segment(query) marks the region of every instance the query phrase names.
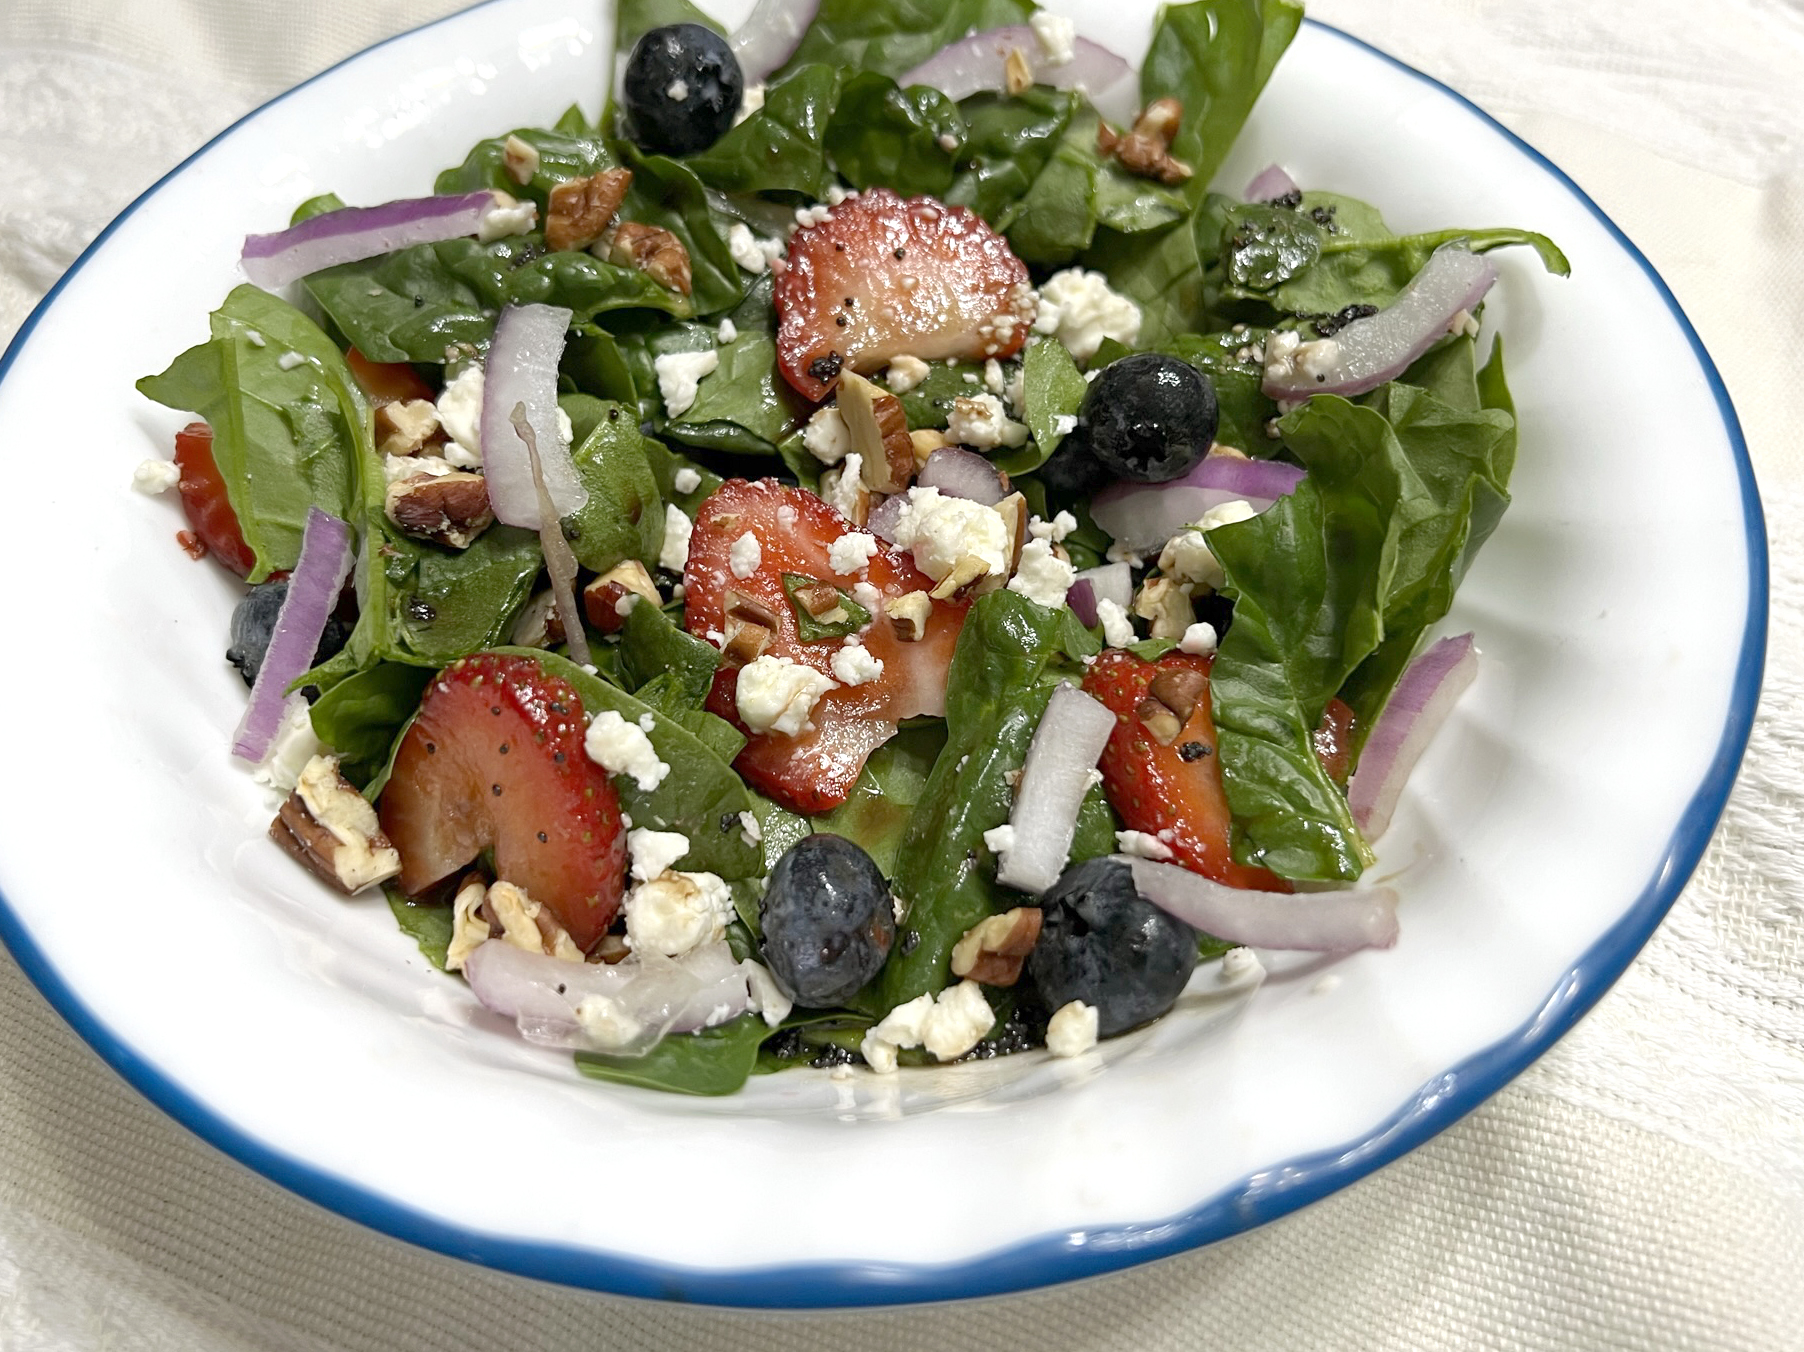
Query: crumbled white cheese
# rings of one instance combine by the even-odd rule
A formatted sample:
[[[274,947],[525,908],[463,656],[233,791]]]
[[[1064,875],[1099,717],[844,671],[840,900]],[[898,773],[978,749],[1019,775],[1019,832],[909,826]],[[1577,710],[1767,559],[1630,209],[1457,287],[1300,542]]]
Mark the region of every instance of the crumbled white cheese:
[[[746,86],[742,98],[740,106],[735,118],[735,126],[746,120],[763,108],[766,96],[766,85],[761,82]]]
[[[1263,965],[1251,948],[1238,947],[1229,950],[1221,959],[1220,980],[1224,983],[1234,983],[1263,974]]]
[[[1077,529],[1078,524],[1074,516],[1068,511],[1060,510],[1050,522],[1035,516],[1029,517],[1029,535],[1034,539],[1059,543]]]
[[[855,451],[846,455],[837,478],[833,481],[825,500],[849,520],[856,520],[862,483],[862,456]]]
[[[450,440],[445,450],[445,460],[454,466],[462,468],[479,468],[481,464],[481,423],[484,383],[483,367],[471,362],[446,384],[435,405],[440,425]]]
[[[686,495],[693,493],[698,490],[702,482],[700,473],[692,467],[684,466],[677,469],[673,476],[673,487],[677,493]]]
[[[922,1045],[940,1061],[950,1061],[971,1051],[993,1026],[995,1018],[978,982],[967,979],[941,992],[923,1030]]]
[[[1046,1047],[1054,1057],[1074,1057],[1094,1049],[1098,1039],[1099,1018],[1097,1009],[1080,1001],[1071,1001],[1059,1008],[1052,1016],[1047,1026]]]
[[[615,998],[601,994],[589,994],[579,1002],[576,1009],[577,1022],[588,1039],[597,1049],[606,1050],[624,1048],[635,1042],[644,1032],[644,1025]]]
[[[659,356],[654,360],[654,368],[667,415],[673,419],[679,418],[692,408],[698,395],[700,381],[719,368],[719,354],[715,349],[699,352],[672,353]]]
[[[779,506],[776,514],[779,524],[787,530],[793,528],[798,518],[797,510],[792,506],[786,503]]]
[[[720,938],[734,914],[729,888],[716,874],[666,871],[628,892],[624,904],[628,945],[637,953],[656,952],[673,959]]]
[[[739,335],[737,327],[730,318],[722,318],[717,329],[717,341],[724,346],[736,341]]]
[[[798,227],[809,227],[821,225],[831,217],[832,207],[827,204],[818,203],[813,205],[796,209],[795,220]]]
[[[1013,416],[1020,418],[1025,412],[1025,394],[1024,365],[1018,363],[1013,367],[1004,391],[1005,399]]]
[[[291,350],[282,353],[277,359],[276,364],[280,370],[287,371],[292,370],[304,364],[307,359],[300,352]]]
[[[766,253],[747,225],[735,222],[729,229],[727,241],[729,252],[736,264],[747,272],[762,273],[767,269],[769,260]]]
[[[948,435],[954,441],[979,450],[990,449],[1000,446],[1017,447],[1025,443],[1029,435],[1029,428],[1010,419],[999,398],[992,393],[956,398],[949,416]]]
[[[668,776],[670,767],[659,759],[655,749],[643,730],[614,711],[604,710],[596,716],[585,733],[585,750],[590,758],[611,774],[629,776],[644,793],[651,792]]]
[[[1108,647],[1122,648],[1136,642],[1136,634],[1124,608],[1112,599],[1104,598],[1096,602],[1097,616],[1104,630],[1105,641]]]
[[[1049,66],[1060,67],[1069,64],[1075,56],[1076,25],[1072,19],[1043,10],[1037,10],[1030,17],[1029,22]]]
[[[1169,846],[1155,835],[1133,830],[1122,830],[1115,833],[1119,852],[1131,856],[1159,862],[1169,861],[1174,855]]]
[[[1001,397],[1005,392],[1006,383],[1001,363],[992,357],[986,361],[983,370],[983,384],[990,394]]]
[[[1219,588],[1225,583],[1225,573],[1205,542],[1207,533],[1221,526],[1251,519],[1258,514],[1247,500],[1234,499],[1209,509],[1195,522],[1181,529],[1164,546],[1158,561],[1161,571],[1190,590]]]
[[[665,531],[658,561],[660,567],[674,573],[682,573],[686,566],[688,552],[693,529],[693,522],[676,504],[666,504],[665,515]]]
[[[960,143],[958,137],[951,133],[941,133],[937,138],[937,143],[944,152],[951,154],[956,152]]]
[[[736,705],[740,718],[752,733],[775,732],[794,737],[813,726],[808,719],[820,696],[837,686],[832,679],[789,658],[765,654],[741,668],[736,685]]]
[[[1040,605],[1052,609],[1062,609],[1066,603],[1066,595],[1075,579],[1076,571],[1072,565],[1055,554],[1049,541],[1043,538],[1034,538],[1024,546],[1015,575],[1008,584],[1008,590],[1015,592]]]
[[[1144,563],[1141,555],[1135,551],[1127,548],[1118,542],[1112,542],[1105,555],[1108,562],[1127,562],[1130,566],[1138,568]]]
[[[749,811],[742,811],[738,815],[742,833],[749,844],[755,845],[761,843],[763,838],[761,827],[755,815]]]
[[[666,87],[665,94],[670,101],[681,103],[689,97],[689,87],[686,81],[680,78],[675,79]]]
[[[1053,431],[1060,436],[1068,436],[1076,430],[1078,420],[1075,415],[1067,414],[1058,414],[1053,418]]]
[[[846,643],[834,653],[830,664],[835,675],[842,684],[848,686],[858,686],[877,680],[882,676],[885,664],[882,660],[873,656],[861,645]]]
[[[1110,289],[1102,273],[1073,267],[1056,273],[1039,289],[1040,300],[1034,331],[1055,336],[1078,361],[1088,361],[1107,338],[1132,346],[1138,339],[1142,318],[1139,306]]]
[[[911,551],[917,567],[937,582],[944,579],[965,556],[980,558],[991,575],[1005,572],[1013,543],[1005,522],[995,509],[967,499],[944,497],[936,488],[912,486],[895,527],[897,544]]]
[[[131,486],[139,492],[149,495],[161,494],[178,485],[181,475],[180,468],[172,461],[152,458],[141,461],[134,471]]]
[[[816,411],[805,425],[803,433],[803,447],[824,465],[830,466],[840,463],[850,451],[852,443],[849,430],[837,406],[827,406]]]
[[[927,363],[911,355],[901,355],[891,361],[885,375],[885,381],[891,391],[899,395],[909,392],[918,387],[927,377],[931,369]]]
[[[1197,622],[1189,625],[1179,643],[1179,650],[1185,653],[1197,655],[1205,655],[1216,650],[1218,643],[1218,636],[1213,626],[1206,622]]]
[[[829,550],[829,564],[835,575],[853,575],[865,569],[872,558],[881,551],[881,543],[875,536],[863,531],[855,531],[843,535],[834,541]]]
[[[747,978],[750,1007],[761,1015],[768,1027],[776,1028],[793,1010],[793,1001],[784,993],[767,968],[747,958],[740,965]]]
[[[991,853],[1000,856],[1014,848],[1016,831],[1013,825],[1007,823],[984,832],[982,838],[985,846]]]
[[[325,749],[313,728],[310,707],[303,698],[292,697],[285,704],[276,730],[262,759],[252,773],[256,782],[286,794],[295,788],[304,767]]]
[[[1296,332],[1288,330],[1275,330],[1268,335],[1263,355],[1264,376],[1267,382],[1283,385],[1293,383],[1299,376],[1316,383],[1325,383],[1334,366],[1340,360],[1340,344],[1331,338],[1303,342]]]
[[[874,616],[880,613],[883,603],[883,595],[876,587],[867,582],[857,582],[852,589],[854,600]]]
[[[478,242],[486,244],[505,238],[530,232],[537,223],[537,205],[530,201],[520,202],[507,193],[496,190],[492,192],[496,205],[482,217],[478,225],[477,234]]]
[[[1478,320],[1469,310],[1463,309],[1456,312],[1449,324],[1448,332],[1453,335],[1477,338],[1481,330]]]
[[[647,828],[635,828],[628,832],[628,845],[631,858],[630,872],[633,879],[642,882],[649,881],[673,866],[689,852],[690,842],[687,836],[679,832],[658,831]]]
[[[762,553],[760,542],[752,532],[746,531],[734,540],[729,551],[729,567],[735,579],[744,580],[752,576],[761,565]]]

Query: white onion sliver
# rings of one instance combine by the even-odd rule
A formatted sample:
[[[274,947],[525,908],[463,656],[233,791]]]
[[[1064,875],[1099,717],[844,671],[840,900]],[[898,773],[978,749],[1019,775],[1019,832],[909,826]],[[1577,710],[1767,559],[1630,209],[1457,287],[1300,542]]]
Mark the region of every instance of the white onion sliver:
[[[244,272],[254,285],[273,290],[325,268],[375,257],[415,244],[437,242],[477,234],[485,217],[497,207],[493,193],[484,192],[399,200],[372,207],[347,207],[323,213],[277,233],[246,236],[241,259]]]
[[[1021,51],[1035,83],[1083,92],[1104,117],[1121,124],[1132,122],[1138,108],[1138,78],[1128,61],[1085,37],[1074,39],[1072,60],[1056,65],[1051,63],[1030,26],[1014,25],[975,33],[945,46],[927,60],[898,78],[900,86],[926,85],[940,90],[955,101],[983,91],[1000,91],[1006,88],[1005,63],[1010,51]]]
[[[1006,497],[1001,474],[992,463],[977,453],[962,448],[945,447],[932,451],[916,479],[920,486],[937,488],[943,496],[972,500],[987,506],[994,506]]]
[[[326,626],[354,562],[351,530],[346,522],[310,506],[303,532],[301,549],[244,714],[235,735],[233,754],[251,762],[260,762],[280,724],[288,686],[310,668]]]
[[[1283,167],[1275,163],[1262,170],[1248,185],[1245,191],[1245,199],[1250,203],[1267,203],[1300,191],[1299,186]]]
[[[1396,894],[1389,886],[1287,894],[1232,888],[1175,865],[1120,855],[1113,857],[1131,868],[1136,889],[1160,908],[1208,934],[1237,945],[1278,950],[1342,952],[1371,947],[1388,949],[1397,939]]]
[[[1054,691],[1028,749],[1010,817],[1015,839],[1001,857],[996,879],[1004,885],[1037,894],[1056,883],[1067,862],[1081,804],[1092,783],[1090,777],[1116,724],[1116,716],[1103,704],[1073,686],[1064,683]]]
[[[1296,400],[1323,393],[1353,397],[1403,375],[1409,366],[1450,330],[1462,312],[1470,311],[1484,297],[1497,276],[1494,265],[1459,241],[1439,247],[1394,303],[1377,314],[1348,323],[1329,338],[1303,345],[1331,355],[1310,363],[1297,363],[1277,379],[1268,372],[1261,387],[1269,397]]]
[[[560,517],[566,517],[586,504],[589,492],[578,475],[560,431],[556,401],[558,368],[573,313],[566,308],[534,304],[504,308],[498,319],[485,370],[481,430],[483,465],[490,501],[499,522],[537,531],[542,527],[539,497],[528,450],[510,420],[515,405],[523,404],[538,445],[545,486]]]
[[[1355,820],[1368,841],[1375,841],[1386,831],[1409,774],[1477,672],[1477,653],[1471,633],[1441,640],[1415,659],[1406,669],[1368,737],[1358,767],[1348,783],[1348,803]]]
[[[786,63],[795,52],[818,10],[820,0],[757,0],[753,10],[731,36],[730,44],[748,86],[762,81]]]
[[[1067,594],[1067,602],[1086,626],[1098,624],[1096,604],[1106,598],[1125,609],[1131,607],[1133,599],[1132,567],[1125,562],[1115,562],[1084,570],[1076,574],[1072,588]],[[1083,598],[1088,595],[1087,607]]]

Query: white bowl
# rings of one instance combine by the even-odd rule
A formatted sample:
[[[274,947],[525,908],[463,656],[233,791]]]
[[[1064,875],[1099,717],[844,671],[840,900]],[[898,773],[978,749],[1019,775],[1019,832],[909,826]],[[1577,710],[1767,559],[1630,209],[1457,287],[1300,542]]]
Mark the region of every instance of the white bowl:
[[[1506,332],[1522,430],[1515,503],[1442,628],[1477,631],[1482,673],[1419,770],[1380,855],[1404,896],[1398,947],[1331,962],[1275,961],[1263,987],[1225,986],[1206,968],[1174,1016],[1073,1063],[1033,1055],[888,1078],[803,1071],[758,1080],[731,1100],[691,1100],[580,1080],[567,1057],[529,1049],[420,957],[378,898],[347,902],[318,887],[265,839],[272,805],[226,755],[244,690],[220,658],[234,586],[175,549],[176,508],[126,491],[136,461],[165,451],[180,418],[139,398],[131,384],[204,335],[207,314],[234,283],[241,237],[283,225],[296,202],[325,189],[362,203],[423,192],[479,138],[600,103],[610,28],[599,0],[495,0],[367,51],[274,101],[203,148],[107,228],[26,325],[0,364],[0,440],[9,450],[12,527],[0,538],[1,612],[16,657],[0,671],[14,766],[0,823],[0,934],[56,1008],[140,1091],[216,1146],[302,1195],[399,1238],[518,1273],[607,1291],[751,1306],[874,1304],[1011,1291],[1119,1268],[1235,1233],[1343,1186],[1438,1132],[1522,1070],[1589,1008],[1642,946],[1698,860],[1729,790],[1755,707],[1764,648],[1766,569],[1760,507],[1733,409],[1697,337],[1646,260],[1555,166],[1449,90],[1329,27],[1306,24],[1221,177],[1231,189],[1277,158],[1302,182],[1375,200],[1396,227],[1510,224],[1549,232],[1573,259],[1571,280],[1548,278],[1524,251],[1504,254],[1486,325]],[[1143,50],[1153,6],[1067,0],[1082,29],[1123,51]]]

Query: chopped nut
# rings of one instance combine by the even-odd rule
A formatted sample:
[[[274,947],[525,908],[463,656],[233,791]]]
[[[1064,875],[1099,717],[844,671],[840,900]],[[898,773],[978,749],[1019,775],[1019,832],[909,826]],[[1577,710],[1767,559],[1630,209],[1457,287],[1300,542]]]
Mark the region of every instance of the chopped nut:
[[[440,422],[435,405],[429,399],[392,401],[377,407],[374,412],[374,425],[378,451],[385,455],[406,457],[414,455],[439,431]]]
[[[1189,722],[1197,707],[1207,695],[1209,679],[1203,672],[1191,667],[1177,667],[1161,671],[1149,684],[1148,695],[1170,711],[1183,725]]]
[[[724,596],[725,617],[758,624],[773,630],[779,628],[779,616],[773,609],[757,598],[729,589]]]
[[[1035,945],[1042,925],[1042,911],[1036,907],[1017,907],[1003,914],[990,916],[966,933],[954,947],[951,958],[951,969],[954,975],[992,986],[1012,986],[1019,978],[1025,961]]]
[[[848,618],[839,590],[829,583],[821,582],[797,588],[794,593],[795,599],[814,620],[827,624],[837,624]]]
[[[1136,717],[1156,741],[1165,746],[1171,745],[1182,732],[1183,722],[1176,714],[1157,699],[1150,696],[1141,700],[1136,709]]]
[[[271,837],[289,853],[350,896],[399,874],[401,857],[381,830],[376,811],[339,772],[337,757],[315,755],[302,770],[296,788],[282,806],[270,829]]]
[[[606,259],[618,265],[642,270],[661,286],[687,296],[692,292],[692,264],[686,248],[673,233],[660,227],[633,222],[621,222],[607,247]]]
[[[921,429],[909,433],[911,448],[917,468],[924,466],[927,460],[935,450],[941,449],[950,444],[943,430],[937,429]]]
[[[630,596],[642,599],[655,607],[661,606],[662,600],[655,585],[643,564],[636,560],[627,560],[594,579],[583,588],[582,599],[585,616],[590,624],[605,634],[617,632],[623,625],[626,611],[637,602],[622,604]]]
[[[997,575],[996,586],[1004,585],[1017,568],[1027,539],[1030,514],[1024,496],[1016,491],[996,504],[994,509],[1003,519],[1006,528],[1011,536],[1012,544],[1003,574]]]
[[[490,919],[502,928],[502,940],[518,948],[570,961],[581,962],[585,956],[569,935],[540,903],[530,898],[523,889],[504,881],[498,881],[489,887],[483,906]]]
[[[841,493],[841,482],[845,473],[844,466],[826,470],[820,478],[820,497],[836,505],[854,526],[864,526],[868,520],[872,504],[872,493],[862,484],[862,476],[850,486],[849,492]]]
[[[1017,47],[1010,50],[1005,60],[1004,73],[1007,92],[1012,96],[1026,92],[1034,83],[1031,66],[1022,50]]]
[[[745,665],[757,659],[769,647],[780,627],[780,620],[773,610],[757,599],[729,590],[724,597],[724,632],[723,655],[731,665]]]
[[[840,379],[837,404],[849,434],[852,451],[860,455],[863,484],[872,491],[889,494],[905,491],[916,473],[916,461],[901,400],[853,372],[843,372]]]
[[[1177,99],[1163,98],[1153,102],[1140,114],[1130,132],[1102,153],[1111,153],[1132,173],[1171,185],[1184,181],[1192,176],[1193,168],[1170,155],[1171,144],[1181,124],[1183,106]]]
[[[1122,135],[1115,130],[1104,120],[1099,125],[1097,139],[1097,153],[1104,158],[1112,156],[1120,141]]]
[[[943,579],[929,593],[932,599],[943,600],[953,597],[966,589],[983,590],[983,584],[992,576],[988,563],[980,556],[967,554],[961,556]],[[995,575],[1005,581],[1006,575]]]
[[[612,222],[632,181],[631,170],[611,169],[588,177],[568,180],[557,184],[550,192],[545,224],[546,243],[554,250],[570,250],[587,248],[602,236]]]
[[[510,636],[511,643],[517,647],[551,648],[566,638],[561,620],[557,612],[555,595],[549,588],[532,596],[517,617]]]
[[[1169,147],[1180,129],[1184,109],[1181,101],[1171,97],[1165,97],[1153,101],[1141,112],[1132,129],[1133,133],[1152,137]]]
[[[912,591],[901,596],[889,599],[884,606],[885,614],[889,617],[898,639],[904,642],[917,642],[924,638],[925,632],[932,609],[932,600],[926,591]]]
[[[517,135],[510,134],[503,145],[503,166],[509,177],[517,184],[523,186],[529,183],[540,168],[541,156],[537,148]]]
[[[1215,442],[1211,446],[1208,452],[1208,456],[1217,456],[1243,460],[1251,459],[1245,451],[1223,443]]]
[[[1134,601],[1133,613],[1150,621],[1150,636],[1155,639],[1180,639],[1195,617],[1191,599],[1171,577],[1160,577],[1147,580]]]
[[[623,936],[610,933],[603,935],[590,955],[589,961],[612,965],[618,963],[627,957],[632,951]]]
[[[467,548],[494,520],[484,475],[462,471],[438,475],[414,475],[389,484],[385,498],[385,514],[394,525],[405,534],[457,549]]]
[[[448,971],[460,971],[470,952],[497,933],[483,907],[489,888],[481,875],[472,873],[460,885],[453,903],[453,934],[446,953],[445,966]]]

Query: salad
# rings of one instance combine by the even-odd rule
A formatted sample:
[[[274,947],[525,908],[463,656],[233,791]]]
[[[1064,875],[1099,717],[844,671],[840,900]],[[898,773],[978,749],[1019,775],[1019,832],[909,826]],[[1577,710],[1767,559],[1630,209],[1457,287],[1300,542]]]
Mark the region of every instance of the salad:
[[[282,796],[273,841],[347,895],[379,888],[421,951],[532,1042],[571,1049],[585,1075],[688,1093],[732,1093],[752,1074],[803,1065],[874,1072],[1042,1048],[1067,1057],[1166,1015],[1202,962],[1252,969],[1251,948],[1344,952],[1397,940],[1397,895],[1366,876],[1410,769],[1475,670],[1474,637],[1430,638],[1506,503],[1517,434],[1500,337],[1479,343],[1493,249],[1522,244],[1563,276],[1558,247],[1527,230],[1462,227],[1399,236],[1369,204],[1266,169],[1236,197],[1208,186],[1302,17],[1292,0],[1199,0],[1165,7],[1139,70],[1029,0],[766,0],[730,35],[683,0],[620,0],[613,70],[597,70],[598,122],[574,107],[552,128],[498,129],[420,198],[351,206],[329,195],[300,204],[288,229],[246,239],[241,284],[211,317],[209,338],[138,384],[148,398],[199,417],[134,482],[181,496],[184,546],[245,580],[226,651],[251,690],[232,750]]]

